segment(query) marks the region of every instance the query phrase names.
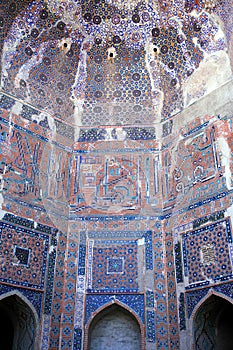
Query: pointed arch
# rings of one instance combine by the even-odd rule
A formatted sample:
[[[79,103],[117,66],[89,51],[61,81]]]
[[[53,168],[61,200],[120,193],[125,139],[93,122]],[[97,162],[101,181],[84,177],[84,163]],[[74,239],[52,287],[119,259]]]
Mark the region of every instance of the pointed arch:
[[[196,314],[201,307],[206,301],[207,300],[212,296],[217,296],[223,299],[224,299],[232,304],[233,304],[233,299],[220,292],[218,292],[212,289],[210,289],[208,293],[200,300],[194,308],[190,317],[191,321],[192,320],[195,318]]]
[[[0,301],[6,298],[14,295],[19,297],[24,303],[28,305],[28,306],[31,310],[34,316],[37,323],[37,324],[39,323],[39,319],[38,314],[34,306],[27,297],[25,297],[22,293],[17,290],[12,290],[14,291],[7,292],[3,294],[0,295]]]
[[[0,307],[4,307],[6,311],[8,309],[15,320],[15,325],[17,336],[15,336],[14,340],[20,338],[19,329],[19,323],[16,322],[17,316],[15,313],[19,313],[21,311],[20,308],[22,308],[27,311],[28,315],[30,315],[30,321],[33,325],[33,349],[35,350],[39,350],[39,345],[40,341],[39,336],[39,318],[35,308],[31,302],[22,293],[17,290],[12,290],[12,291],[4,293],[0,295]],[[26,328],[28,328],[32,325],[27,324],[25,320],[25,324]],[[10,310],[12,304],[13,305],[15,306]]]
[[[225,344],[226,349],[232,349],[233,343],[232,331],[233,327],[233,322],[231,321],[231,317],[229,317],[229,309],[231,314],[233,313],[233,299],[227,296],[220,292],[211,289],[204,298],[200,300],[198,304],[195,307],[190,317],[192,333],[190,348],[197,350],[204,348],[208,348],[221,349],[221,345],[226,338],[227,340]],[[223,324],[225,324],[223,331]]]
[[[122,311],[131,316],[132,319],[138,324],[140,331],[140,348],[141,350],[145,350],[145,326],[142,322],[140,318],[136,313],[135,311],[130,308],[125,304],[116,299],[98,308],[95,312],[93,312],[85,328],[84,339],[84,350],[88,350],[89,337],[91,328],[93,324],[97,323],[101,316],[108,313],[108,311],[111,312],[111,308],[113,307],[117,308],[121,311]]]

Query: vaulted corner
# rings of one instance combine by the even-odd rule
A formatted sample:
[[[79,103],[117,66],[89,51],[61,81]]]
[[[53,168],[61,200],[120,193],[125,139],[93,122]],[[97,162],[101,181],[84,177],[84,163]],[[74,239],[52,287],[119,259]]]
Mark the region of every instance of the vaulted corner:
[[[5,350],[20,348],[24,350],[99,350],[103,349],[152,350],[221,349],[222,344],[231,348],[232,270],[233,245],[232,230],[232,150],[233,64],[232,7],[229,1],[185,0],[169,1],[111,0],[57,0],[21,1],[7,0],[0,3],[1,88],[0,95],[0,293],[1,333]]]

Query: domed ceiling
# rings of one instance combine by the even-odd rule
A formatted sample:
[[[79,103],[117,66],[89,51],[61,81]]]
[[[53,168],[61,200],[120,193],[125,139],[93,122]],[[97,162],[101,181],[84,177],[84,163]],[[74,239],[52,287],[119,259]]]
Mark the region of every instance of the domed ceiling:
[[[1,86],[3,91],[53,116],[76,126],[125,125],[153,125],[169,118],[184,108],[230,79],[231,71],[229,49],[231,45],[232,20],[233,16],[232,4],[226,1],[208,0],[165,1],[159,0],[146,1],[132,0],[92,0],[12,1],[0,1],[1,6],[0,25],[2,45]]]

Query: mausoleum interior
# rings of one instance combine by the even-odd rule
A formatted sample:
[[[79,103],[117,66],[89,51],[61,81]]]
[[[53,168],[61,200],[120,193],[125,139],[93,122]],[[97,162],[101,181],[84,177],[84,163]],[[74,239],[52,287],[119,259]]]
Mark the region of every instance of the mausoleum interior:
[[[0,349],[8,350],[233,350],[233,240],[232,231],[233,209],[233,164],[232,160],[233,142],[233,5],[232,0],[17,0],[1,0],[0,5],[0,301]]]

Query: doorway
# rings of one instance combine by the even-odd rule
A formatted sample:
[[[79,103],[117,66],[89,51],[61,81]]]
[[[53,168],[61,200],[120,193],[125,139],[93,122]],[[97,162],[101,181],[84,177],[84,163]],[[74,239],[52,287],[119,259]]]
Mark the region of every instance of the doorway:
[[[5,350],[35,350],[36,328],[36,321],[33,312],[28,304],[22,299],[17,295],[14,294],[6,297],[0,300],[0,330],[1,348]]]
[[[135,317],[128,311],[122,307],[118,305],[114,304],[101,311],[98,315],[96,315],[91,324],[89,330],[88,345],[88,350],[132,350],[141,350],[141,333],[139,324]]]
[[[233,350],[233,305],[228,301],[218,296],[212,295],[201,305],[196,314],[194,320],[194,338],[195,350]]]

